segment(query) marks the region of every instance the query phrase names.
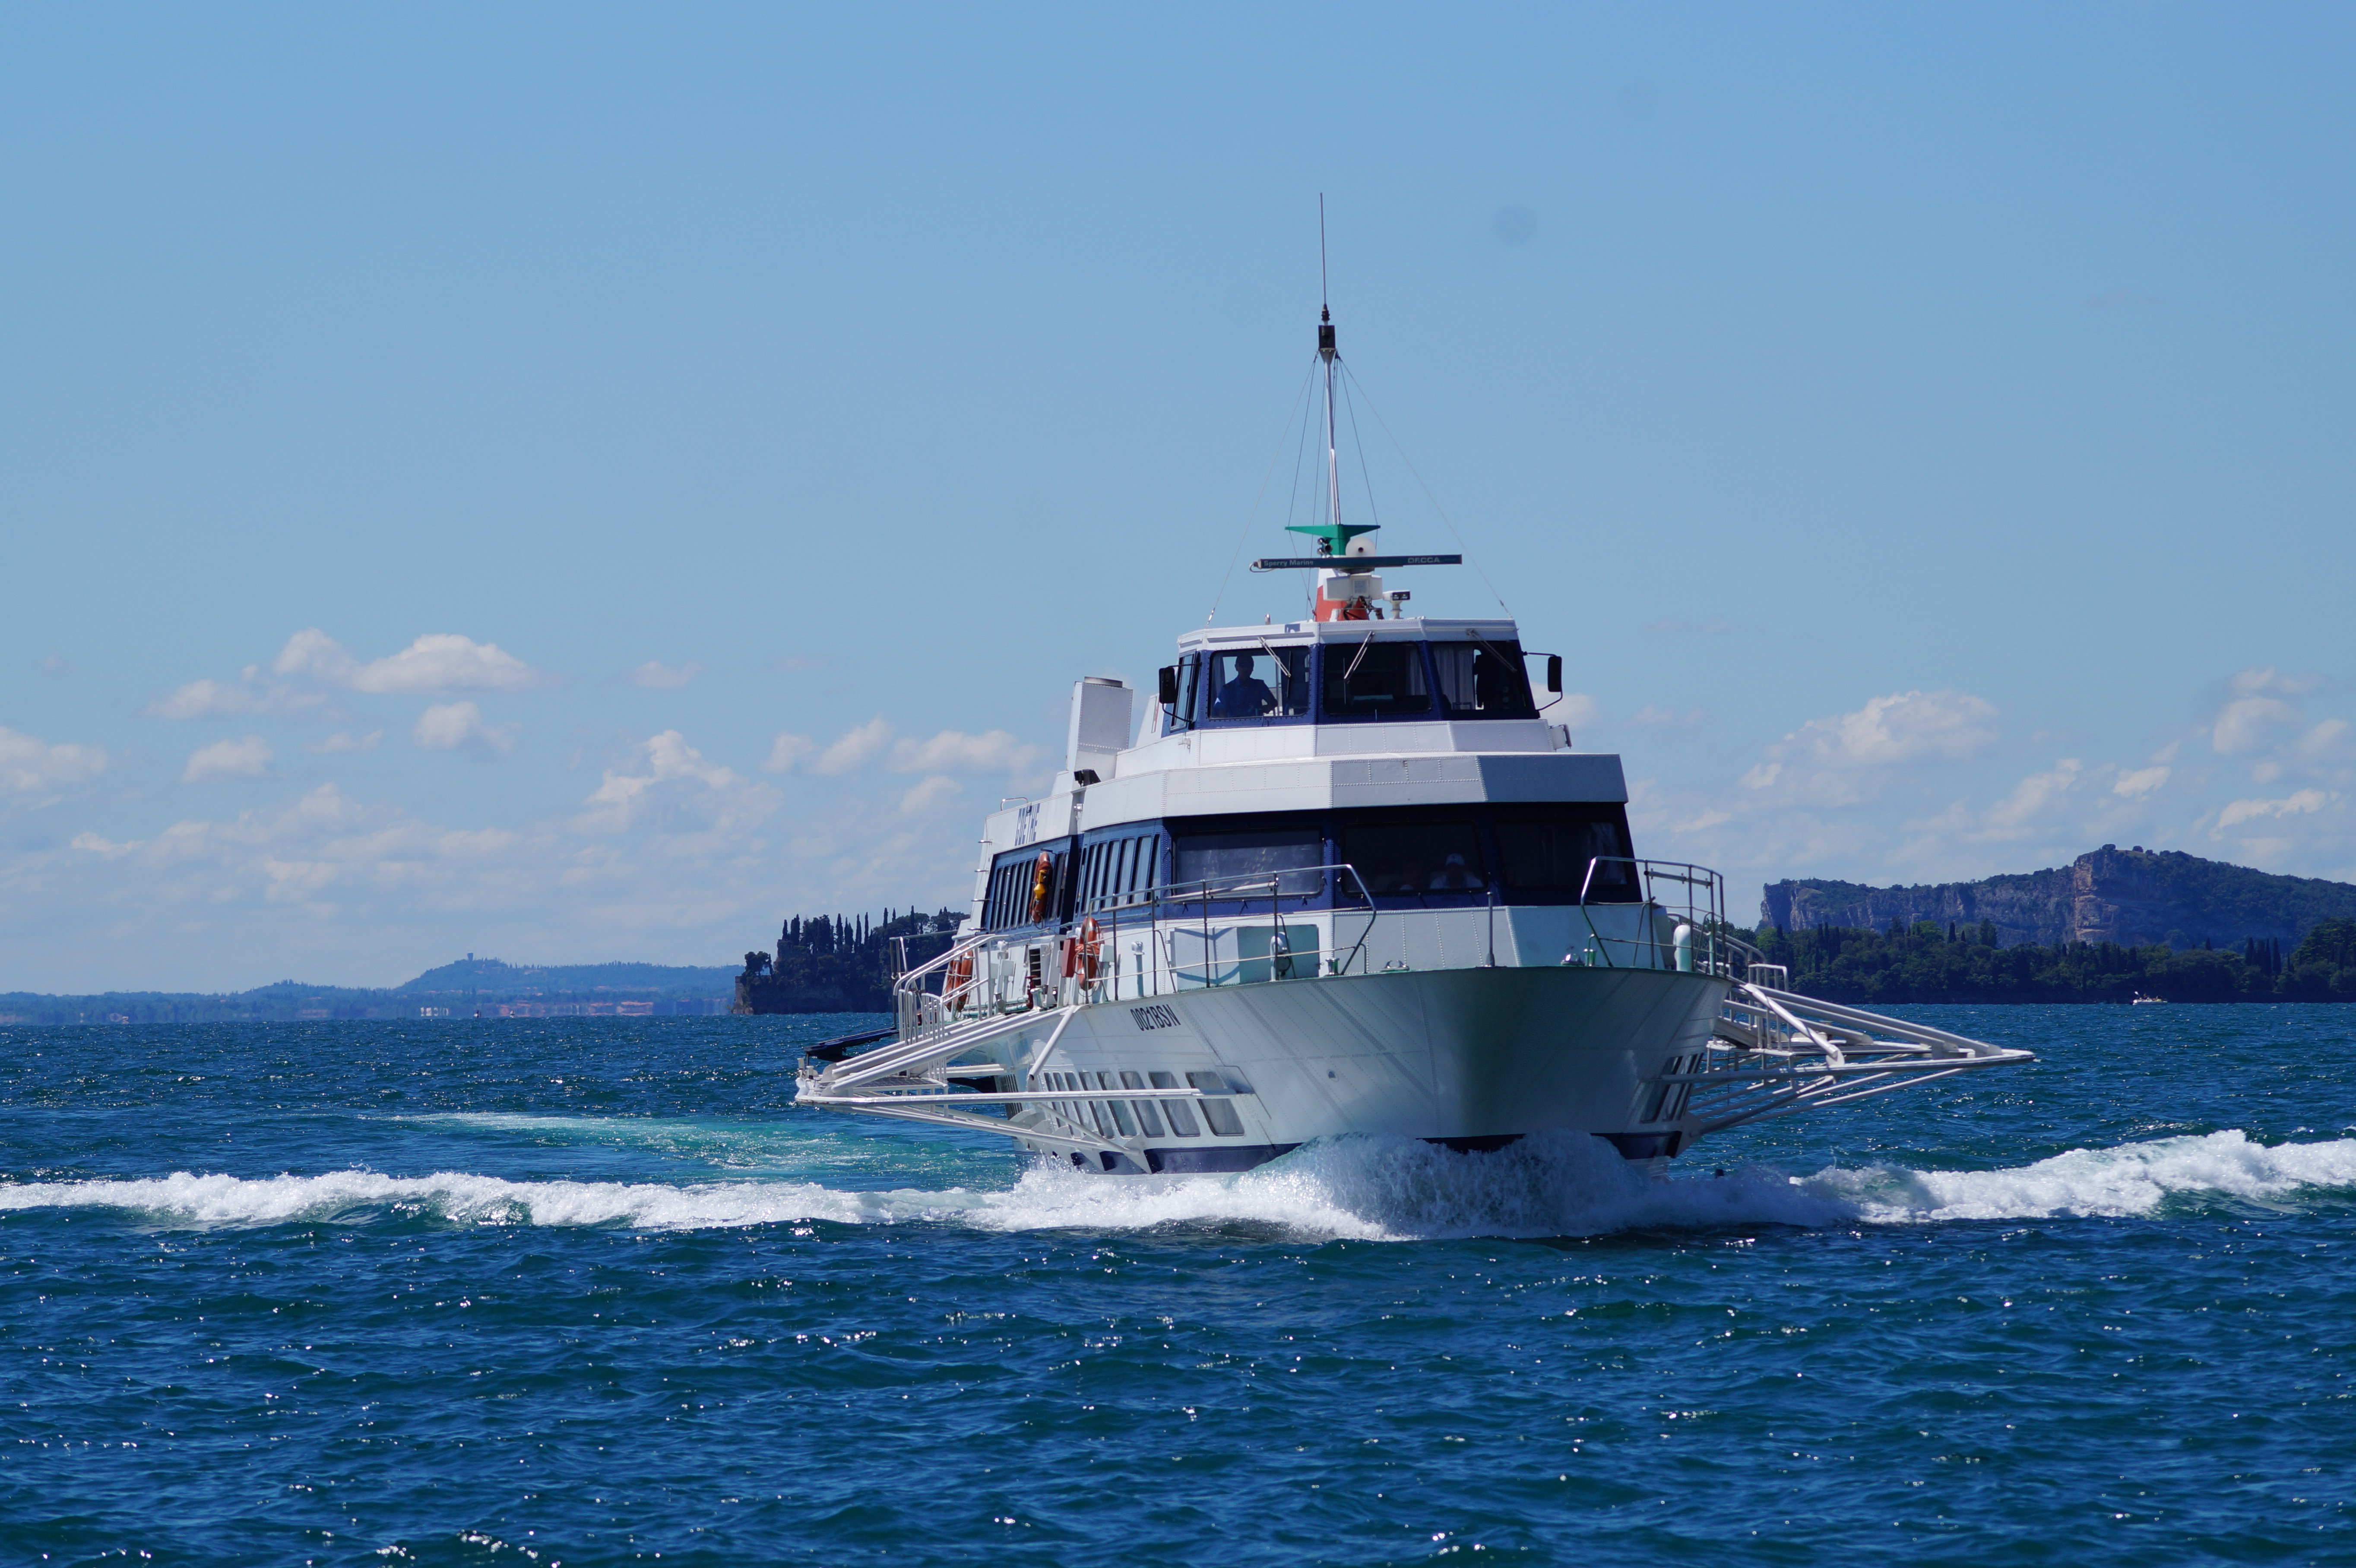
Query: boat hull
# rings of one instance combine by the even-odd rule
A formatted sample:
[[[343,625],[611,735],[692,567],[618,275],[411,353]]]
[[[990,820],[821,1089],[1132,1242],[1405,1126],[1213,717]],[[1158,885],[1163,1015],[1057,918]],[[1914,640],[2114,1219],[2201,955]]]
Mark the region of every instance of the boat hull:
[[[1391,1134],[1468,1147],[1497,1147],[1532,1132],[1562,1128],[1604,1136],[1631,1158],[1676,1154],[1686,1137],[1661,1077],[1705,1051],[1730,982],[1712,976],[1645,969],[1486,967],[1332,976],[1189,990],[1052,1012],[1001,1047],[1001,1061],[1023,1064],[1053,1036],[1053,1051],[1033,1064],[1033,1086],[1067,1087],[1076,1072],[1084,1085],[1162,1072],[1183,1084],[1206,1072],[1226,1086],[1241,1135],[1119,1138],[1131,1154],[1072,1154],[1069,1143],[1022,1138],[1024,1124],[1044,1125],[1040,1112],[1019,1110],[1012,1118],[1020,1142],[1087,1168],[1119,1171],[1248,1169],[1312,1139],[1351,1133]],[[1113,1136],[1108,1105],[1086,1102],[1084,1087],[1061,1111]]]

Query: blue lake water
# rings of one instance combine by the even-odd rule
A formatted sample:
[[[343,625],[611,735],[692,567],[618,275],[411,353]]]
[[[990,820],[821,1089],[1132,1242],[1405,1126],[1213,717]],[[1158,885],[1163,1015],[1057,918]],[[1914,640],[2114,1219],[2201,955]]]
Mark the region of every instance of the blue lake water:
[[[1588,1139],[1537,1140],[1486,1157],[1369,1139],[1312,1147],[1255,1173],[1127,1181],[1045,1168],[995,1143],[791,1108],[797,1048],[851,1019],[516,1020],[0,1030],[0,1562],[683,1563],[1406,1563],[1453,1558],[1647,1564],[2327,1563],[2356,1561],[2356,1008],[1910,1008],[1927,1020],[2042,1052],[2040,1063],[1707,1141],[1654,1181]]]

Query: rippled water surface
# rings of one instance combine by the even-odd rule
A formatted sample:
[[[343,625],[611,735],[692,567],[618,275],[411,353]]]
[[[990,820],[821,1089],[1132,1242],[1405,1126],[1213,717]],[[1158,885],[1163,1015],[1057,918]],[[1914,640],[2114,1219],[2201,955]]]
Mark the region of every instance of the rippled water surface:
[[[1313,1147],[1245,1176],[1124,1180],[1037,1168],[997,1144],[790,1108],[798,1046],[851,1019],[669,1019],[0,1029],[0,1333],[5,1354],[0,1557],[63,1563],[1387,1563],[1477,1554],[1608,1564],[2322,1563],[2355,1561],[2356,1008],[1917,1008],[1926,1019],[2042,1052],[2040,1064],[1708,1141],[1654,1180],[1587,1138],[1537,1139],[1488,1157],[1368,1138]]]

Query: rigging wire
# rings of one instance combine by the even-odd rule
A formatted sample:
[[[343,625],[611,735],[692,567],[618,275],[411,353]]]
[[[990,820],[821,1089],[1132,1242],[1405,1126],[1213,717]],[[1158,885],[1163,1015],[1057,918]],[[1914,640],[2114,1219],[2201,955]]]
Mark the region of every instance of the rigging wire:
[[[1373,525],[1379,529],[1381,526],[1378,509],[1368,467],[1362,435],[1355,418],[1355,402],[1351,398],[1349,385],[1346,378],[1344,383],[1344,407],[1348,415],[1354,442],[1361,465],[1362,480],[1365,492],[1366,504]]]
[[[1306,464],[1312,421],[1304,417],[1301,422],[1301,433],[1296,451],[1296,464],[1288,493],[1288,507],[1285,526],[1289,529],[1293,518],[1297,515],[1300,500],[1300,480],[1303,467]],[[1313,378],[1316,364],[1312,360],[1310,373]]]
[[[1501,593],[1482,568],[1477,558],[1465,542],[1462,534],[1407,453],[1405,448],[1382,415],[1378,407],[1344,361],[1343,367],[1346,385],[1355,386],[1359,394],[1365,397],[1369,408],[1407,467],[1431,503],[1466,559],[1500,606],[1510,617],[1511,612]]]
[[[1302,407],[1315,368],[1313,357],[1309,371],[1305,373],[1278,442],[1236,546],[1222,577],[1205,621],[1207,625],[1215,620],[1218,606],[1242,549],[1248,541],[1260,504],[1291,425],[1292,414]]]

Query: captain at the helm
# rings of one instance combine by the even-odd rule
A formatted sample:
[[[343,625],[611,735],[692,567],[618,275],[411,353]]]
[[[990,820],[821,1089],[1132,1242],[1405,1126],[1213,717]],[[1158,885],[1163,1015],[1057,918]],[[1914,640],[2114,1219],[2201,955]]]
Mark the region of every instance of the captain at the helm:
[[[1255,659],[1248,654],[1240,654],[1234,657],[1234,674],[1225,684],[1215,688],[1212,696],[1211,712],[1219,717],[1257,717],[1271,711],[1277,705],[1277,699],[1269,687],[1254,675]]]

